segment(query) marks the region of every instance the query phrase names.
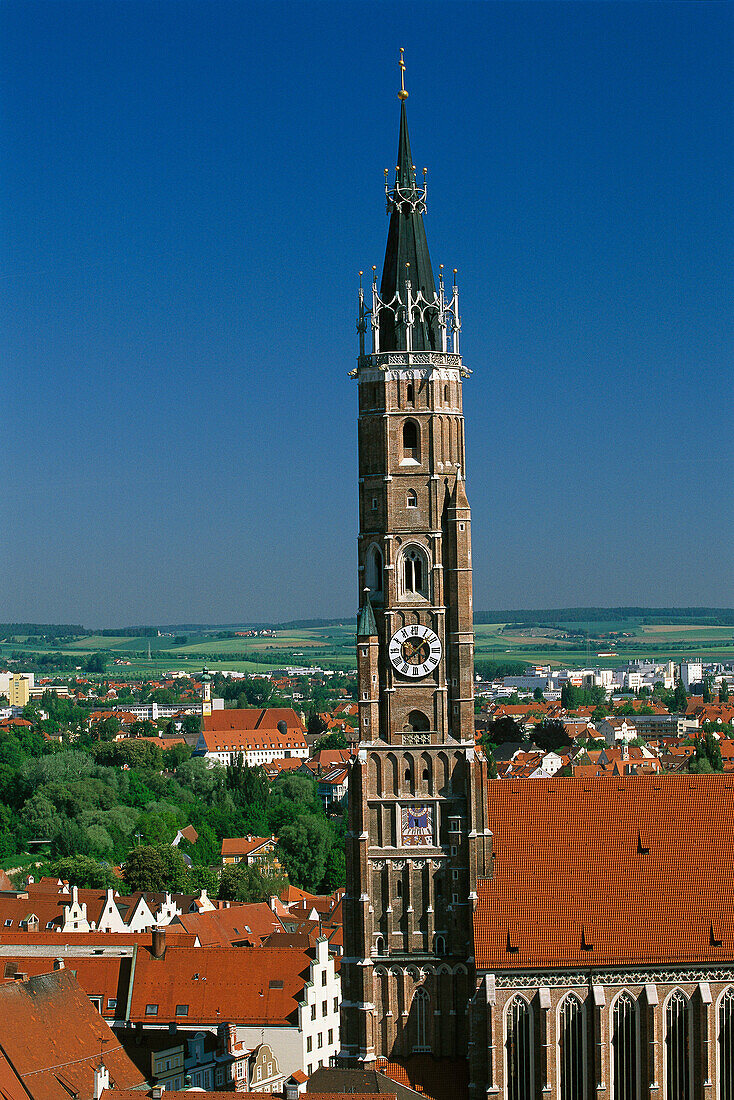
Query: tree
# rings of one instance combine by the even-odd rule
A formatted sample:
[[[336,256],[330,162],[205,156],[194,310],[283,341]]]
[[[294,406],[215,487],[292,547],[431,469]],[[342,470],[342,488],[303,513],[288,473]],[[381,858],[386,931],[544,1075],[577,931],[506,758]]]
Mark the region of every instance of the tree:
[[[285,876],[266,875],[257,867],[241,863],[225,866],[221,874],[219,885],[218,898],[222,900],[238,901],[243,903],[267,901],[271,896],[279,894],[287,883]]]
[[[712,679],[709,674],[703,678],[703,689],[702,696],[704,704],[712,703],[713,697]]]
[[[279,846],[281,855],[281,861],[291,881],[308,891],[315,892],[320,888],[326,872],[326,862],[332,842],[329,826],[325,819],[306,814],[280,830]]]
[[[125,883],[132,892],[141,891],[162,891],[166,888],[165,876],[166,868],[158,847],[146,845],[134,849],[129,853],[123,867],[123,878]]]
[[[54,877],[63,879],[73,885],[83,888],[100,889],[119,888],[120,880],[109,867],[101,864],[87,856],[73,855],[58,859],[51,864],[50,871]]]
[[[182,732],[185,734],[199,734],[201,731],[201,717],[197,715],[186,715],[182,721]]]
[[[100,720],[95,723],[93,727],[93,732],[96,733],[98,740],[108,742],[112,742],[121,729],[121,724],[119,719],[113,715]]]
[[[568,735],[561,719],[554,719],[537,724],[531,737],[540,750],[562,752],[572,746],[573,740]]]
[[[678,713],[683,713],[687,709],[688,697],[682,679],[676,685],[673,695],[672,704],[672,709]]]
[[[97,674],[103,674],[106,666],[106,661],[104,656],[100,653],[95,653],[88,658],[85,664],[85,669],[88,673]]]
[[[525,737],[523,729],[515,719],[510,716],[503,716],[489,723],[487,729],[480,739],[481,744],[488,747],[496,746],[507,743],[515,743],[522,742]]]
[[[728,685],[723,676],[720,683],[719,696],[719,701],[722,703],[728,703],[729,699],[729,692]]]
[[[701,774],[724,771],[721,751],[718,739],[711,733],[706,733],[703,738],[699,736],[696,740],[696,748],[693,757],[689,758],[688,765],[689,772]]]
[[[534,689],[533,696],[534,700],[540,702],[544,702],[545,698],[543,690],[539,685]]]
[[[344,734],[338,731],[325,734],[317,739],[312,750],[316,752],[323,750],[338,749],[344,749],[348,747],[348,743]]]
[[[307,720],[307,732],[309,736],[319,738],[327,731],[327,726],[315,708],[309,712]]]

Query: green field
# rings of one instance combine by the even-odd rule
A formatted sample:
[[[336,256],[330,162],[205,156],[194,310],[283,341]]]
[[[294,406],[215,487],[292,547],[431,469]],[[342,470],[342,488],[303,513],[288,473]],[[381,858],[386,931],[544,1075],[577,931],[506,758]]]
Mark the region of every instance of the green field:
[[[516,612],[514,622],[483,622],[475,624],[476,657],[564,666],[615,665],[639,657],[679,661],[699,657],[705,660],[733,661],[734,657],[734,617],[730,611],[714,612],[709,609],[675,610],[666,617],[657,610],[634,609],[639,614],[617,614],[611,609],[590,609],[588,621],[577,610],[572,618],[553,620],[552,612]],[[91,654],[103,653],[107,660],[107,676],[138,678],[177,668],[198,672],[203,664],[253,673],[287,665],[316,666],[342,670],[355,668],[353,620],[337,623],[276,628],[276,637],[220,637],[223,628],[185,630],[156,637],[90,634],[51,642],[37,636],[15,634],[0,641],[0,660],[5,661],[20,653],[28,657],[58,654],[82,665]]]

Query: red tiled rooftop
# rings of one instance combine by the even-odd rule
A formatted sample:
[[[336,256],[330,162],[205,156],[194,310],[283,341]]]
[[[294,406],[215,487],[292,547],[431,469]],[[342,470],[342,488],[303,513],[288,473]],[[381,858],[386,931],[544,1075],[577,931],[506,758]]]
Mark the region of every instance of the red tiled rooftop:
[[[734,912],[730,903],[734,887],[734,779],[728,775],[676,775],[536,780],[532,781],[490,780],[488,827],[494,836],[494,879],[480,879],[474,921],[476,963],[480,970],[554,965],[579,966],[734,961]]]

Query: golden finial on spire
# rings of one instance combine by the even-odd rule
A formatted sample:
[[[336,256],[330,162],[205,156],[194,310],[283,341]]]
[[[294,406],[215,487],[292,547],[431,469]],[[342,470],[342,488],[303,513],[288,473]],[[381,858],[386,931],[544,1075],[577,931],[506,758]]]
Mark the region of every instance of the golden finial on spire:
[[[400,56],[399,65],[401,72],[401,89],[398,93],[399,99],[404,100],[408,98],[408,93],[405,88],[405,69],[406,67],[404,61],[404,48],[400,47]]]

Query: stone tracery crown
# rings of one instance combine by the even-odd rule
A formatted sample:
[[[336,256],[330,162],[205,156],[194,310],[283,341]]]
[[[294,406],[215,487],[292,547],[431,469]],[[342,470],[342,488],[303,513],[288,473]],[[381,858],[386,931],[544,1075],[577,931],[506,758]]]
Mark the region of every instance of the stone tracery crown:
[[[460,339],[461,321],[459,313],[459,293],[455,278],[455,270],[451,297],[447,298],[444,282],[443,265],[440,266],[439,289],[432,300],[427,299],[420,288],[415,294],[409,277],[404,282],[404,297],[397,290],[390,301],[383,301],[378,292],[376,269],[373,265],[372,302],[371,308],[367,308],[361,273],[358,297],[359,313],[357,323],[360,346],[360,359],[366,355],[365,338],[369,324],[371,332],[371,354],[380,354],[380,317],[385,310],[393,316],[396,329],[405,335],[405,350],[410,353],[413,349],[413,327],[432,318],[437,319],[440,335],[440,347],[435,350],[444,353],[460,354]]]

